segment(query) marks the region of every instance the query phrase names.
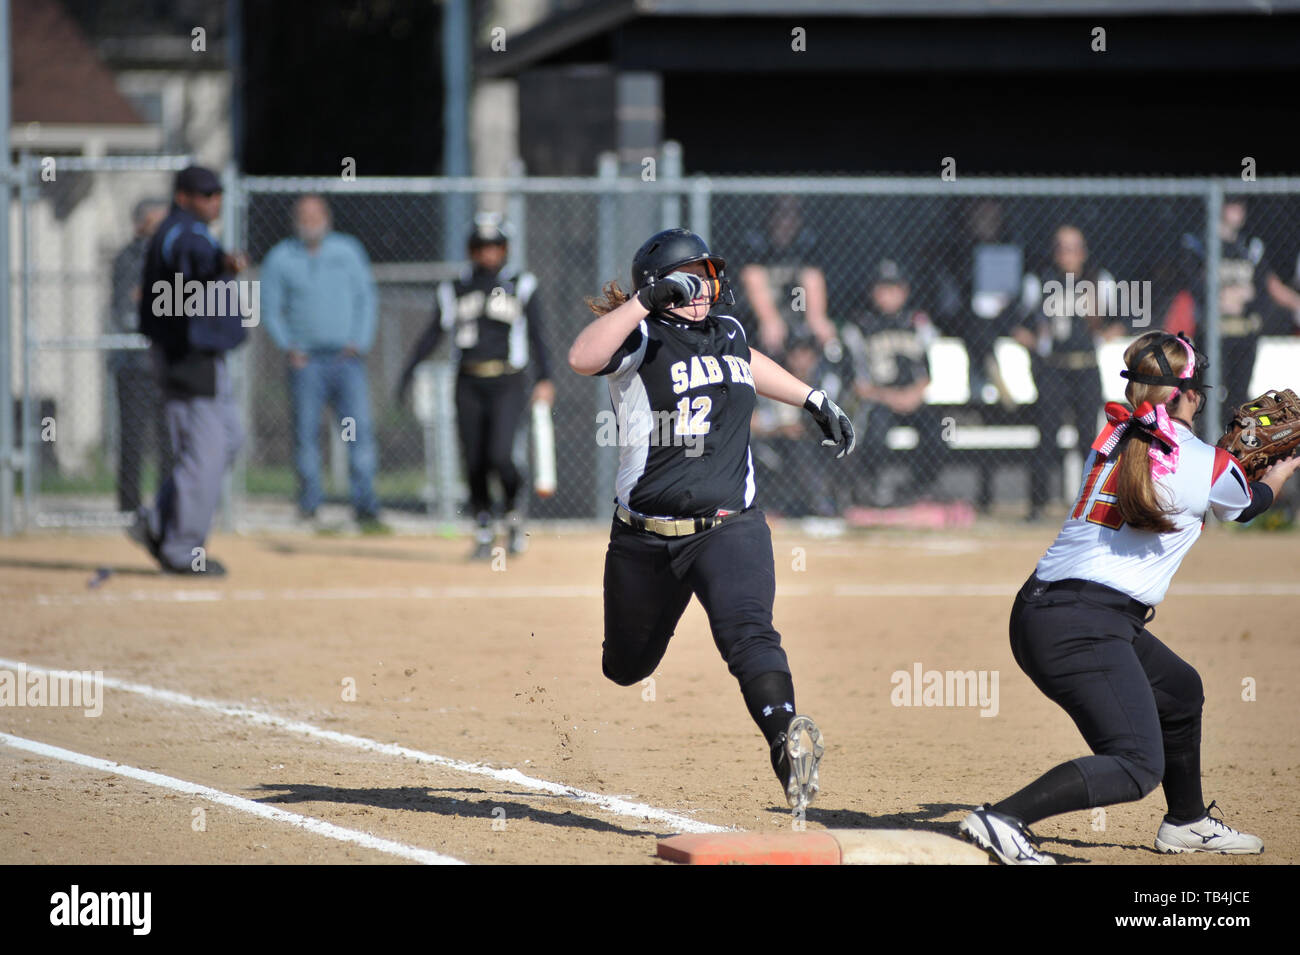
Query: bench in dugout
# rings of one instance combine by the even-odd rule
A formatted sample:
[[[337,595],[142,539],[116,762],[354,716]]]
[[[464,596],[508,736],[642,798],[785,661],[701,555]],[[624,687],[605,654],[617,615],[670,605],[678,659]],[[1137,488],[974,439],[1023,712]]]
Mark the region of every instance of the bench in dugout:
[[[951,428],[947,435],[948,449],[981,467],[984,480],[995,466],[1028,466],[1041,438],[1038,429],[1032,422],[1032,406],[1038,397],[1032,378],[1029,355],[1023,347],[1008,337],[996,341],[994,352],[1011,406],[977,399],[971,393],[968,355],[961,339],[940,336],[930,346],[931,383],[924,394],[928,405],[951,410]],[[1300,337],[1263,337],[1261,341],[1249,393],[1256,396],[1271,388],[1295,387],[1300,361]],[[1118,373],[1124,368],[1123,353],[1134,338],[1121,338],[1097,346],[1104,400],[1123,402],[1126,382]],[[1077,490],[1086,449],[1078,448],[1078,432],[1071,424],[1063,424],[1054,438],[1065,456],[1062,496],[1068,500]],[[905,425],[891,428],[886,440],[891,451],[910,451],[918,445],[916,430]],[[1097,428],[1102,424],[1102,409],[1098,409]],[[981,491],[982,498],[990,493],[986,485]]]

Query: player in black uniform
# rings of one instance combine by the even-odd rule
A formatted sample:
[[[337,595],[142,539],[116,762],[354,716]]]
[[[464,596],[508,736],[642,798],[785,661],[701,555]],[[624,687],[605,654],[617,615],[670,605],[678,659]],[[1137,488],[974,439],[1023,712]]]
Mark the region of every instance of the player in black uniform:
[[[1250,390],[1261,334],[1268,334],[1266,317],[1270,306],[1278,306],[1300,317],[1300,294],[1282,282],[1270,266],[1262,238],[1244,234],[1247,212],[1245,199],[1230,196],[1223,203],[1219,229],[1221,248],[1219,267],[1219,323],[1224,387],[1223,422],[1229,422],[1238,407],[1255,397]]]
[[[417,343],[400,379],[399,399],[405,394],[416,366],[437,348],[445,332],[453,333],[454,360],[458,362],[456,397],[459,436],[467,472],[471,506],[477,525],[473,559],[490,559],[494,540],[488,474],[495,472],[504,488],[504,514],[510,552],[519,554],[525,547],[522,519],[516,504],[523,480],[512,456],[515,435],[528,398],[525,370],[531,358],[538,378],[532,390],[532,400],[553,403],[554,394],[547,351],[541,337],[541,318],[536,296],[537,278],[506,265],[508,238],[495,216],[481,217],[467,244],[472,265],[455,280],[439,284],[431,323]]]
[[[1052,262],[1038,278],[1038,300],[1023,323],[1012,330],[1014,337],[1028,350],[1038,398],[1032,413],[1041,438],[1030,467],[1030,520],[1038,519],[1049,498],[1049,477],[1061,456],[1057,438],[1058,429],[1068,413],[1078,433],[1076,448],[1085,455],[1095,438],[1102,399],[1102,385],[1096,350],[1099,340],[1112,338],[1125,331],[1121,321],[1105,316],[1096,295],[1079,300],[1050,295],[1048,288],[1074,288],[1086,280],[1095,290],[1115,281],[1111,275],[1093,264],[1082,231],[1071,225],[1061,225],[1054,234]]]
[[[848,360],[845,364],[845,383],[865,405],[866,422],[862,431],[864,447],[869,451],[861,476],[862,484],[873,499],[884,497],[878,482],[877,466],[889,456],[887,435],[894,425],[911,426],[918,434],[918,444],[909,454],[910,481],[895,492],[894,503],[905,504],[934,491],[946,452],[941,418],[936,408],[925,404],[924,393],[931,380],[927,348],[935,333],[927,315],[911,306],[909,280],[894,260],[881,260],[872,279],[869,309],[846,322],[841,334]]]
[[[762,511],[756,508],[749,432],[757,394],[808,409],[823,431],[822,445],[840,448],[837,458],[852,452],[855,434],[846,415],[822,392],[811,388],[750,347],[738,320],[714,306],[734,303],[725,275],[725,264],[697,234],[672,228],[650,238],[633,257],[631,297],[612,281],[604,285],[604,300],[586,300],[598,317],[579,334],[569,351],[569,364],[579,374],[607,376],[620,448],[615,510],[604,572],[603,673],[619,685],[633,685],[653,673],[692,594],[698,597],[708,616],[714,640],[740,686],[749,711],[769,744],[772,764],[793,808],[800,811],[817,795],[823,743],[814,720],[796,713],[792,677],[771,616],[776,581],[770,534]]]

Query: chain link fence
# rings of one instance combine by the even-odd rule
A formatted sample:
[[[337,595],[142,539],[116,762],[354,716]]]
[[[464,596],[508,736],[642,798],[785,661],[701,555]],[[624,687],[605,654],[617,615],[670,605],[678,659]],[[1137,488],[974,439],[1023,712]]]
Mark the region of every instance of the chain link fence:
[[[407,400],[395,391],[415,343],[430,322],[436,285],[464,268],[464,245],[475,209],[502,210],[512,231],[510,262],[534,273],[555,385],[556,491],[527,504],[533,519],[608,519],[618,449],[598,446],[597,414],[610,402],[603,382],[571,374],[564,358],[575,335],[592,317],[582,300],[613,278],[626,288],[631,254],[649,233],[678,224],[702,233],[726,262],[750,342],[828,392],[854,417],[860,451],[835,463],[816,444],[805,414],[763,400],[752,424],[759,502],[772,514],[882,520],[930,504],[975,508],[1013,519],[1071,497],[1104,400],[1122,398],[1122,350],[1134,336],[1151,329],[1187,330],[1211,357],[1215,397],[1202,420],[1203,437],[1217,436],[1226,406],[1270,387],[1300,387],[1300,183],[1145,179],[1113,180],[725,179],[625,176],[608,160],[592,179],[280,179],[227,177],[225,244],[248,252],[255,280],[270,250],[293,235],[292,204],[305,193],[325,197],[337,232],[355,237],[367,254],[377,293],[378,331],[363,364],[378,462],[375,486],[386,514],[443,523],[467,516],[446,343],[423,364]],[[27,163],[17,239],[23,254],[13,283],[25,329],[21,402],[24,513],[28,524],[118,523],[135,495],[150,495],[167,449],[155,436],[156,398],[133,372],[142,344],[114,317],[123,311],[121,253],[133,241],[132,213],[140,199],[166,196],[178,158],[59,169],[57,181],[42,182],[38,161]],[[235,362],[248,439],[230,487],[228,521],[247,527],[292,520],[298,484],[287,360],[263,327],[255,327]],[[348,446],[336,410],[323,415],[316,433],[328,502],[348,504]],[[528,470],[527,414],[514,450]]]

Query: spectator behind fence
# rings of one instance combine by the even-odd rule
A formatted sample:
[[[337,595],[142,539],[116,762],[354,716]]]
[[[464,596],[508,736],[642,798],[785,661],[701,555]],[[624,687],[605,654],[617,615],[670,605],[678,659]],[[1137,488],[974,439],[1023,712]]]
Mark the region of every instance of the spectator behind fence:
[[[756,335],[764,354],[781,363],[790,341],[814,338],[832,361],[838,360],[839,344],[835,327],[828,316],[827,284],[819,264],[818,238],[814,230],[804,225],[799,198],[790,194],[776,197],[765,234],[756,230],[746,235],[742,259],[748,263],[738,273],[751,315],[746,315],[747,334]]]
[[[503,223],[493,213],[479,216],[466,244],[471,264],[456,279],[441,281],[436,292],[432,320],[416,344],[398,383],[398,400],[402,401],[418,365],[436,350],[446,332],[451,334],[454,348],[452,359],[457,365],[455,396],[459,436],[469,485],[470,504],[477,526],[472,560],[493,558],[492,503],[488,478],[495,472],[504,493],[503,515],[510,553],[522,553],[527,544],[519,498],[526,490],[513,454],[515,438],[528,400],[551,406],[555,400],[548,353],[542,338],[542,319],[535,275],[508,265],[508,236]],[[530,395],[526,386],[526,369],[532,362],[537,376]]]
[[[214,296],[205,294],[178,312],[168,308],[172,296],[179,298],[186,283],[199,282],[209,291],[215,282],[230,282],[247,264],[243,254],[227,254],[206,227],[220,215],[223,191],[219,180],[211,170],[193,165],[176,174],[173,206],[149,242],[143,272],[139,315],[141,332],[151,339],[153,357],[162,392],[175,463],[159,490],[153,507],[142,509],[129,533],[147,548],[166,573],[220,576],[226,572],[222,563],[206,555],[206,541],[219,500],[222,479],[242,443],[243,433],[225,355],[244,341],[246,330],[241,312],[224,296],[209,313]]]
[[[294,423],[295,468],[298,481],[298,511],[302,521],[315,521],[322,498],[319,431],[323,408],[328,404],[334,415],[329,428],[338,429],[348,449],[351,506],[362,532],[383,532],[374,484],[378,461],[364,358],[375,341],[377,307],[375,285],[368,257],[357,238],[333,231],[330,209],[322,196],[305,194],[296,201],[292,218],[296,236],[282,240],[267,254],[261,272],[264,323],[274,343],[286,354]]]
[[[1102,400],[1102,386],[1096,348],[1101,341],[1123,333],[1123,321],[1103,315],[1102,300],[1114,286],[1113,276],[1092,264],[1082,231],[1071,225],[1061,225],[1055,232],[1050,264],[1027,282],[1024,321],[1013,329],[1014,338],[1028,350],[1037,398],[1033,413],[1040,440],[1030,465],[1030,520],[1037,520],[1049,498],[1049,478],[1062,457],[1057,438],[1060,425],[1070,418],[1079,435],[1074,446],[1085,456],[1095,437]]]
[[[1295,323],[1300,324],[1300,294],[1282,282],[1268,262],[1264,243],[1259,237],[1247,237],[1243,231],[1248,216],[1245,199],[1233,197],[1223,202],[1219,231],[1221,246],[1219,270],[1219,298],[1224,422],[1228,422],[1237,407],[1254,397],[1249,391],[1257,355],[1259,338],[1266,329],[1266,312],[1271,302],[1291,313]]]
[[[1010,235],[999,200],[979,197],[968,205],[961,233],[945,233],[929,255],[935,269],[933,294],[935,323],[945,331],[963,340],[968,358],[971,400],[989,403],[1000,401],[1009,408],[1013,403],[994,356],[995,339],[1006,333],[1022,297],[1024,277],[1024,245]]]
[[[927,313],[909,307],[910,282],[896,262],[887,259],[880,262],[871,281],[869,309],[843,325],[842,338],[846,355],[846,384],[863,403],[866,420],[856,422],[864,444],[864,469],[859,473],[871,504],[905,504],[934,493],[946,450],[938,411],[925,404],[924,393],[930,382],[928,349],[936,334]],[[880,463],[893,457],[886,441],[891,427],[910,426],[917,432],[918,444],[908,452],[909,482],[889,497],[880,484]]]
[[[136,513],[142,502],[142,469],[147,458],[157,459],[160,482],[171,470],[173,461],[163,402],[148,351],[113,348],[108,354],[108,369],[113,381],[118,411],[117,498],[119,511]],[[110,334],[131,334],[140,330],[141,279],[149,241],[169,211],[163,199],[144,199],[137,203],[132,213],[134,236],[113,258],[111,300],[106,330]]]

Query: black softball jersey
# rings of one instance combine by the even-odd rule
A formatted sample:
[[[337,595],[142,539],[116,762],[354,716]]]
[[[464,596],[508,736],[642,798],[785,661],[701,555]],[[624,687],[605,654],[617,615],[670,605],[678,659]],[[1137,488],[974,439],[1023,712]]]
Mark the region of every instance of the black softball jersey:
[[[749,363],[750,350],[740,323],[730,315],[711,313],[696,323],[661,314],[647,315],[597,374],[606,376],[612,408],[598,417],[598,442],[617,441],[620,453],[616,484],[616,500],[632,511],[649,516],[678,518],[716,515],[719,511],[740,511],[754,504],[754,474],[750,445],[750,423],[757,397]]]

